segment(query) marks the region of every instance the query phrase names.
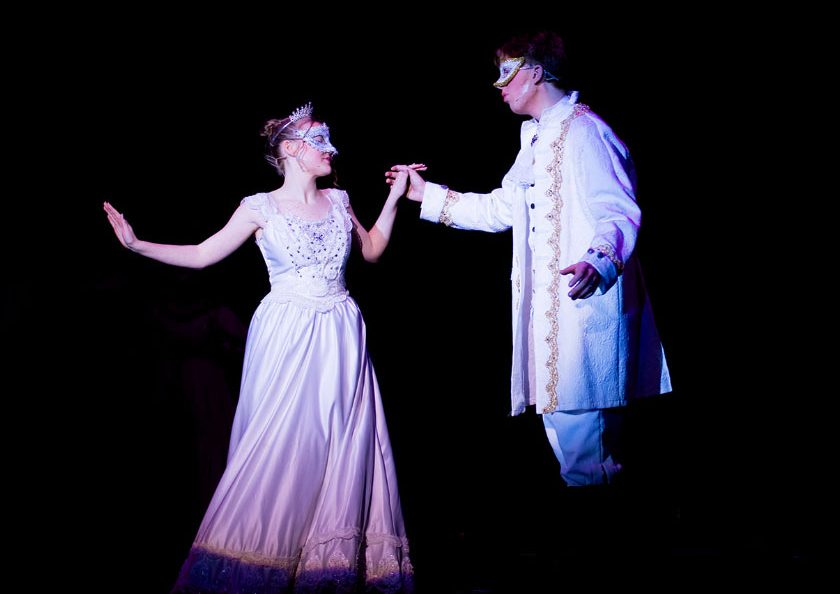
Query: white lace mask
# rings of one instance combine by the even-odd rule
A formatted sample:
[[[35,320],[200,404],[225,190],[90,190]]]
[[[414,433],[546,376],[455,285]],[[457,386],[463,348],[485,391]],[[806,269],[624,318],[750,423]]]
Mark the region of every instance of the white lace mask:
[[[304,130],[298,129],[292,129],[291,134],[297,138],[302,140],[310,146],[323,153],[329,153],[335,156],[339,151],[330,143],[329,128],[325,123],[321,123],[316,126]]]

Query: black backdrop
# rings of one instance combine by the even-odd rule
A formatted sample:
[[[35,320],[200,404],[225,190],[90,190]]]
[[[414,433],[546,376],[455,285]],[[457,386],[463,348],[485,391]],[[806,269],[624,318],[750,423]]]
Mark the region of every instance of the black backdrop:
[[[8,257],[3,321],[10,331],[8,423],[27,437],[14,439],[9,470],[21,479],[20,500],[28,505],[22,548],[54,550],[63,573],[80,566],[93,585],[129,580],[147,591],[164,591],[180,565],[206,504],[206,481],[224,462],[224,405],[216,411],[215,433],[197,438],[203,416],[179,392],[168,364],[184,347],[159,316],[170,304],[177,317],[207,307],[245,324],[268,286],[263,262],[251,241],[225,261],[204,271],[178,271],[122,251],[100,209],[103,199],[115,203],[145,240],[196,243],[223,225],[243,196],[277,187],[277,178],[264,162],[260,125],[310,100],[332,130],[338,177],[362,222],[371,225],[387,192],[382,173],[394,162],[424,161],[430,178],[460,190],[487,191],[495,188],[516,152],[520,118],[511,114],[494,89],[493,49],[512,34],[544,25],[564,34],[583,101],[608,121],[630,148],[638,170],[644,221],[639,250],[676,387],[674,394],[640,408],[634,449],[670,527],[670,557],[763,562],[810,560],[819,513],[806,484],[815,467],[802,411],[779,414],[775,405],[795,395],[781,371],[779,353],[758,336],[752,313],[761,294],[745,287],[741,273],[757,270],[744,194],[755,165],[737,149],[745,140],[734,122],[748,117],[752,106],[735,97],[733,63],[739,30],[713,14],[673,17],[669,27],[648,27],[645,15],[550,12],[539,19],[495,15],[487,25],[428,16],[383,16],[349,27],[336,14],[319,21],[318,9],[306,18],[279,11],[248,16],[212,12],[93,15],[55,15],[26,42],[25,51],[45,50],[47,57],[13,66],[15,110],[9,112],[9,127],[22,132],[17,151],[24,187],[8,206],[4,250]],[[510,235],[458,232],[419,221],[417,204],[403,203],[388,253],[377,266],[352,258],[346,279],[367,320],[369,345],[382,388],[416,565],[429,581],[469,565],[479,568],[487,548],[505,551],[547,517],[562,517],[562,509],[544,514],[556,469],[534,417],[508,419]],[[226,373],[222,393],[234,399],[242,341],[234,331],[213,354]],[[702,25],[689,35],[687,18]]]

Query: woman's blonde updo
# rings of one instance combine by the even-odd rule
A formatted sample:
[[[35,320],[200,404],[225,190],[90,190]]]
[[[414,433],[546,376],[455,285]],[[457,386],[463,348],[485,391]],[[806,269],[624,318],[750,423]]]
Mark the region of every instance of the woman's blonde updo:
[[[273,119],[269,120],[264,124],[264,128],[260,134],[267,138],[266,145],[267,145],[265,158],[276,170],[279,175],[283,176],[285,173],[285,162],[286,156],[282,154],[280,146],[284,140],[294,140],[300,138],[293,133],[294,128],[292,116],[281,119]]]

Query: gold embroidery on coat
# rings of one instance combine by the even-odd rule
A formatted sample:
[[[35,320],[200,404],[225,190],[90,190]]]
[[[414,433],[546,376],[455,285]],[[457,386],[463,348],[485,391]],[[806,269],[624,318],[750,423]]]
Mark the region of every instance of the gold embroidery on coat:
[[[562,123],[560,135],[550,144],[554,154],[553,161],[545,168],[553,181],[546,193],[552,202],[551,210],[546,216],[553,228],[548,243],[554,252],[549,265],[551,279],[548,289],[551,300],[550,308],[546,313],[549,324],[549,331],[545,339],[549,346],[549,356],[546,364],[549,376],[546,388],[550,400],[542,413],[553,413],[557,406],[557,388],[558,380],[557,363],[559,356],[558,340],[559,330],[558,319],[561,277],[559,264],[561,252],[560,244],[561,222],[560,216],[564,202],[561,193],[562,181],[562,169],[565,153],[565,143],[572,121],[577,117],[590,111],[588,105],[576,104],[572,115]]]
[[[619,274],[623,271],[624,266],[622,261],[617,257],[615,250],[611,245],[607,244],[603,244],[594,247],[595,250],[607,256],[614,265],[616,269]]]
[[[450,209],[461,196],[461,194],[453,191],[454,190],[447,190],[446,196],[439,219],[439,222],[448,226],[452,226],[452,221],[450,211]]]

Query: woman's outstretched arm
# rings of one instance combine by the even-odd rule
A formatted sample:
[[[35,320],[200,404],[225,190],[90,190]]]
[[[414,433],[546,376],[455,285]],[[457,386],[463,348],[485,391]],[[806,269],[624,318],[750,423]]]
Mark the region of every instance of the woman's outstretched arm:
[[[141,240],[137,238],[131,226],[122,213],[118,212],[110,203],[104,202],[103,207],[117,238],[124,247],[143,256],[171,265],[200,269],[220,261],[237,249],[251,235],[261,226],[258,213],[244,205],[239,206],[225,226],[213,235],[197,245],[176,245],[155,243]]]

